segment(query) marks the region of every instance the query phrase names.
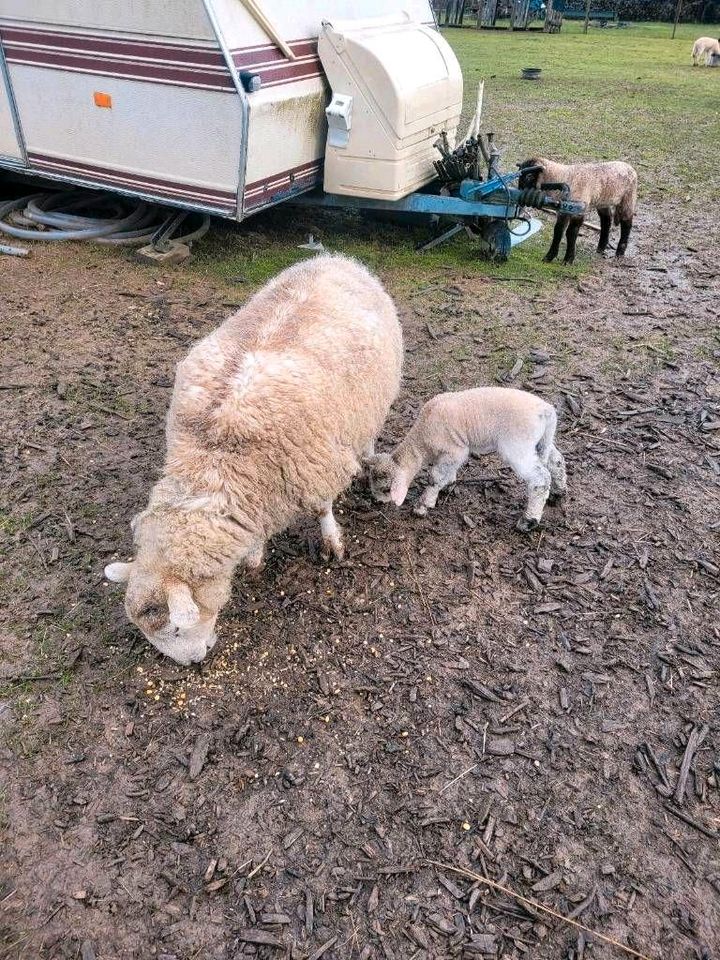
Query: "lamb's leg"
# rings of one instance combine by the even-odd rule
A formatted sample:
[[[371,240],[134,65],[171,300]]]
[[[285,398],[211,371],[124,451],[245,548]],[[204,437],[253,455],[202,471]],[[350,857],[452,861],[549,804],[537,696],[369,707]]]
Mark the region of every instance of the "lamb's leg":
[[[257,541],[251,548],[246,555],[244,561],[245,566],[251,569],[258,569],[263,566],[264,557],[265,543],[262,541]]]
[[[431,482],[424,490],[413,510],[416,515],[421,516],[426,515],[428,510],[436,506],[439,493],[445,487],[455,482],[458,470],[467,459],[468,453],[458,458],[447,456],[441,457],[430,469],[430,476]]]
[[[548,498],[551,487],[551,474],[549,469],[543,465],[534,448],[523,447],[515,450],[503,450],[501,454],[503,458],[514,471],[518,477],[527,484],[528,492],[528,498],[524,516],[519,519],[516,525],[517,529],[523,532],[529,532],[537,528],[540,522],[545,504]]]
[[[597,249],[597,253],[604,253],[608,245],[612,221],[612,214],[610,210],[606,209],[598,209],[601,227],[599,241]]]
[[[563,457],[559,450],[553,445],[549,450],[547,460],[547,467],[549,471],[551,479],[549,498],[550,502],[555,502],[566,494],[567,490],[567,479],[565,462]]]
[[[320,522],[321,531],[324,551],[328,556],[333,555],[339,560],[343,560],[344,552],[342,535],[342,531],[334,518],[332,500],[320,505],[317,510],[317,516]]]
[[[551,262],[557,257],[564,233],[569,221],[568,216],[558,216],[554,230],[552,242],[550,247],[544,258],[544,262]]]
[[[375,455],[375,440],[371,440],[366,446],[362,454],[360,462],[359,479],[369,486],[370,471],[365,462]]]
[[[631,217],[629,219],[621,221],[620,227],[621,231],[620,239],[616,251],[616,257],[620,257],[624,256],[628,243],[629,236],[631,231],[633,221]]]
[[[564,260],[564,264],[569,265],[574,262],[576,249],[576,242],[578,234],[583,222],[583,217],[575,217],[570,220],[567,231],[566,238],[566,252]]]

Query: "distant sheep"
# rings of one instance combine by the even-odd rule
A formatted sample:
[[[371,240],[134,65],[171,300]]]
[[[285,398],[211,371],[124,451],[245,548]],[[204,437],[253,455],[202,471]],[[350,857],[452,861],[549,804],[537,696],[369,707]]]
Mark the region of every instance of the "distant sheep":
[[[694,43],[692,49],[692,54],[693,66],[699,65],[701,60],[704,60],[706,66],[715,65],[715,57],[720,58],[720,39],[705,37],[700,37]]]
[[[569,186],[571,198],[597,209],[601,224],[598,252],[603,253],[608,245],[613,216],[616,224],[620,225],[621,233],[616,252],[616,257],[622,257],[625,253],[632,226],[637,200],[637,173],[631,165],[621,161],[582,163],[566,165],[544,158],[532,158],[520,164],[521,175],[519,179],[519,189],[535,188],[542,189],[545,184],[564,183]],[[548,263],[557,257],[563,236],[567,229],[565,264],[570,264],[574,261],[577,236],[585,217],[558,216],[551,246],[544,258]]]
[[[401,505],[415,476],[424,468],[429,468],[430,484],[426,486],[414,509],[420,517],[436,505],[439,492],[448,485],[455,482],[457,473],[470,457],[496,453],[528,486],[528,500],[524,515],[517,523],[517,529],[527,533],[537,527],[549,496],[563,496],[567,485],[564,459],[555,445],[557,417],[555,409],[545,401],[527,392],[510,388],[486,387],[437,395],[423,406],[416,421],[404,439],[390,453],[377,454],[367,459],[366,464],[372,495],[379,501]]]
[[[357,262],[338,256],[321,256],[294,266],[279,275],[204,340],[179,364],[167,424],[167,451],[163,477],[152,489],[148,506],[132,523],[137,556],[131,563],[111,563],[104,572],[109,580],[127,583],[125,611],[153,645],[180,664],[201,661],[214,643],[217,614],[229,598],[232,574],[237,565],[260,566],[266,541],[304,514],[318,517],[326,550],[340,558],[343,554],[341,532],[332,513],[333,502],[360,469],[361,458],[371,451],[399,387],[402,357],[402,337],[395,307],[379,281]]]

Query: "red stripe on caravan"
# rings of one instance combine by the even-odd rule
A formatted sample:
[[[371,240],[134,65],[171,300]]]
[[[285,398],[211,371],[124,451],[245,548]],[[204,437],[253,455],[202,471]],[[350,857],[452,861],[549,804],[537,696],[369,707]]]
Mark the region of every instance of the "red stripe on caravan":
[[[51,47],[67,50],[89,51],[100,54],[120,55],[135,58],[160,59],[189,64],[224,67],[225,62],[221,52],[216,48],[194,46],[153,41],[139,41],[122,38],[65,32],[4,27],[0,30],[0,34],[6,43]]]
[[[236,204],[236,193],[232,191],[222,191],[208,188],[197,185],[162,179],[147,175],[134,174],[126,171],[90,164],[72,159],[36,153],[29,153],[28,158],[32,167],[42,168],[56,172],[71,172],[94,178],[121,181],[125,184],[139,188],[149,188],[150,192],[156,191],[160,192],[170,190],[207,202],[227,204]]]
[[[246,69],[251,69],[274,62],[292,63],[295,61],[288,61],[283,52],[273,45],[265,45],[257,47],[237,48],[230,50],[235,67]],[[293,41],[289,43],[290,48],[297,57],[313,56],[317,54],[317,40],[312,39]]]
[[[322,165],[322,159],[318,158],[292,168],[281,170],[270,176],[246,184],[245,193],[253,192],[281,178],[288,179],[301,174],[315,170]]]
[[[252,71],[261,77],[265,86],[272,86],[297,80],[323,76],[323,72],[319,59],[315,58],[302,61],[291,61],[277,66],[258,68]]]
[[[310,188],[320,182],[322,170],[322,161],[318,160],[291,169],[287,171],[280,171],[276,175],[248,184],[243,199],[245,210],[252,210],[269,204],[280,195],[295,190]]]
[[[122,37],[24,27],[3,27],[0,31],[8,62],[69,71],[233,92],[235,87],[220,50],[195,45],[171,43],[167,41],[126,39]],[[290,45],[298,60],[288,61],[279,49],[272,44],[257,45],[232,51],[233,62],[236,68],[258,72],[266,86],[276,86],[322,76],[323,72],[317,56],[317,40],[312,38],[291,41]]]
[[[9,63],[20,63],[52,69],[65,69],[77,72],[84,72],[152,82],[176,84],[186,86],[199,86],[231,92],[235,90],[233,81],[228,72],[223,73],[201,68],[188,68],[134,61],[133,62],[117,60],[106,57],[100,59],[87,55],[36,49],[17,48],[12,44],[5,45],[6,58]]]
[[[127,192],[135,196],[140,195],[160,203],[169,203],[180,200],[224,214],[235,212],[236,207],[236,199],[225,201],[211,199],[180,187],[164,187],[148,186],[113,175],[98,175],[76,170],[71,166],[61,165],[41,164],[30,169],[45,176],[58,175],[64,180],[94,189]]]

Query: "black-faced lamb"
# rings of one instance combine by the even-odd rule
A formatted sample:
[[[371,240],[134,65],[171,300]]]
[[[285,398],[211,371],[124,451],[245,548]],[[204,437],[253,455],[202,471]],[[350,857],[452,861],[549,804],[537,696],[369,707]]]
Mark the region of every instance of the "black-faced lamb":
[[[125,603],[128,616],[160,651],[181,664],[201,661],[215,642],[215,624],[219,611],[229,598],[232,574],[237,565],[259,566],[266,541],[304,514],[318,517],[326,549],[342,558],[342,535],[333,515],[333,502],[360,469],[361,458],[370,452],[399,388],[403,341],[395,307],[379,281],[356,261],[338,256],[320,256],[284,271],[206,338],[179,364],[167,424],[167,451],[163,475],[150,494],[149,505],[132,523],[136,554],[131,563],[112,563],[104,570],[109,580],[127,583]]]
[[[437,395],[422,406],[416,421],[404,439],[389,453],[374,454],[365,461],[372,495],[380,502],[392,502],[399,507],[405,500],[410,484],[421,470],[429,468],[430,481],[415,505],[414,512],[422,516],[435,506],[440,491],[456,480],[457,472],[471,457],[496,453],[527,484],[528,496],[525,513],[517,522],[517,529],[526,532],[538,527],[548,496],[560,497],[566,492],[567,484],[564,458],[555,445],[557,417],[554,407],[537,396],[521,390],[498,387],[483,387]]]
[[[541,190],[545,184],[564,183],[569,186],[571,198],[597,210],[601,225],[598,252],[604,253],[608,245],[613,216],[616,224],[620,224],[620,238],[616,250],[616,256],[621,257],[625,254],[631,230],[637,202],[637,173],[630,164],[620,161],[563,164],[537,156],[518,165],[521,171],[519,182],[520,189],[536,188]],[[567,230],[564,263],[570,264],[574,262],[577,236],[585,218],[581,216],[558,216],[554,231],[552,243],[544,259],[549,262],[557,257],[563,236]]]

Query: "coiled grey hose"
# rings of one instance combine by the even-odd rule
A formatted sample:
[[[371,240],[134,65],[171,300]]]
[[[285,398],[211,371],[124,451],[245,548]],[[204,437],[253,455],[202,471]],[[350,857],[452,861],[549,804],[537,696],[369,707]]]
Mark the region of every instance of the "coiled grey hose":
[[[128,246],[142,246],[150,243],[157,232],[173,214],[169,210],[146,203],[83,190],[38,193],[0,204],[0,232],[19,239],[49,241],[90,240],[105,244]],[[193,231],[171,238],[187,244],[203,236],[209,229],[210,217],[203,214],[200,218],[200,224]]]

